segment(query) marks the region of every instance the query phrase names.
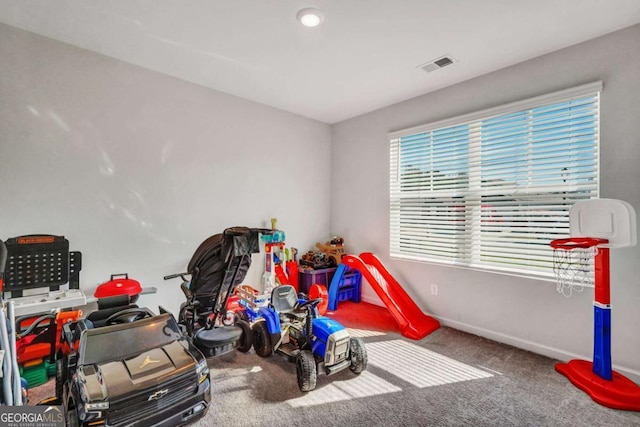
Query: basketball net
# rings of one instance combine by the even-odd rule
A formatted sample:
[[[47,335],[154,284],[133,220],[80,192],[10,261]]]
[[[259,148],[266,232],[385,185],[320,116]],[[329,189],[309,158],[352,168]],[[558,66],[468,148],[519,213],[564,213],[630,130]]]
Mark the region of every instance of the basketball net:
[[[553,253],[554,273],[556,277],[557,285],[557,291],[566,297],[570,297],[573,292],[581,292],[587,287],[594,288],[593,260],[598,251],[597,245],[586,248],[577,247],[569,248],[554,248]]]

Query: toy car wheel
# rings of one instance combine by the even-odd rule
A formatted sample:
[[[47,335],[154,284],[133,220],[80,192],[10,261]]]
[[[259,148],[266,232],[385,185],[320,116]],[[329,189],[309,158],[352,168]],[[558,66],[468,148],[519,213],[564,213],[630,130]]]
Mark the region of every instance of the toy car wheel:
[[[355,374],[359,374],[365,370],[368,363],[368,359],[365,346],[363,340],[358,337],[352,337],[350,340],[350,357],[351,361],[350,368]]]
[[[262,357],[269,357],[273,352],[273,346],[271,342],[270,335],[265,321],[261,321],[254,324],[252,329],[253,331],[253,346],[256,353],[257,354]]]
[[[67,413],[66,423],[66,427],[77,427],[79,426],[79,422],[77,417],[77,413],[76,409],[69,409]]]
[[[238,320],[235,325],[242,329],[242,334],[240,339],[240,343],[237,349],[239,351],[245,353],[251,349],[253,341],[253,332],[249,323],[244,320]]]
[[[301,391],[306,392],[316,388],[317,372],[315,360],[313,354],[307,350],[301,350],[296,357],[296,370],[298,386]]]
[[[63,355],[59,354],[56,363],[55,389],[55,394],[57,399],[62,399],[63,390],[63,386],[66,379],[65,367]]]

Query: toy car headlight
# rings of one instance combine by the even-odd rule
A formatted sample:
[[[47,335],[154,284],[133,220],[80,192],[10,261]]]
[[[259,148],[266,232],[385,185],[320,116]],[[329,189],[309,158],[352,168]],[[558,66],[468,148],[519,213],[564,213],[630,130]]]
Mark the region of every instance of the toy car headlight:
[[[94,402],[90,403],[85,403],[85,410],[86,412],[95,411],[100,411],[109,409],[109,402]]]
[[[198,361],[196,368],[196,372],[198,376],[198,384],[200,384],[206,380],[208,378],[209,374],[209,370],[206,359],[201,359],[203,360]]]

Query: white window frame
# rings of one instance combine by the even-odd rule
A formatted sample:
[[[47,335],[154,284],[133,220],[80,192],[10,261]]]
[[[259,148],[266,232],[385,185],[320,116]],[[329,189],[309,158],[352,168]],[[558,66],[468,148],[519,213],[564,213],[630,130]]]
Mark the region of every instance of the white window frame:
[[[481,260],[478,246],[481,242],[480,231],[480,212],[482,205],[480,198],[485,194],[478,190],[482,185],[480,181],[480,163],[474,162],[469,163],[468,183],[466,192],[477,199],[477,206],[469,205],[465,198],[464,222],[471,230],[463,233],[472,242],[464,243],[470,247],[462,250],[464,259],[443,259],[423,254],[410,253],[401,249],[400,240],[401,231],[400,214],[402,210],[400,203],[402,196],[415,199],[417,192],[410,195],[401,189],[401,184],[406,185],[406,180],[402,181],[401,172],[400,145],[402,138],[418,136],[458,126],[479,124],[484,121],[512,114],[521,113],[535,109],[591,96],[595,97],[595,108],[594,119],[595,123],[594,152],[595,159],[594,186],[587,198],[599,198],[600,165],[599,152],[600,148],[599,123],[600,94],[604,84],[600,81],[587,84],[455,117],[389,133],[390,156],[390,256],[393,258],[428,262],[529,277],[546,280],[554,279],[552,266],[549,262],[552,258],[552,248],[541,250],[538,245],[536,255],[541,257],[541,264],[532,269],[521,266],[490,265]],[[471,132],[468,141],[468,149],[473,160],[478,160],[483,137],[477,132]],[[418,193],[427,201],[438,197],[438,190],[433,189],[433,180],[429,183],[430,189],[423,189]],[[566,230],[566,235],[557,238],[569,236],[568,214],[570,206],[566,206],[566,222],[557,226],[561,233]],[[550,192],[571,191],[572,190],[553,185],[545,190]],[[538,186],[537,190],[545,191]],[[530,139],[526,143],[531,146]]]

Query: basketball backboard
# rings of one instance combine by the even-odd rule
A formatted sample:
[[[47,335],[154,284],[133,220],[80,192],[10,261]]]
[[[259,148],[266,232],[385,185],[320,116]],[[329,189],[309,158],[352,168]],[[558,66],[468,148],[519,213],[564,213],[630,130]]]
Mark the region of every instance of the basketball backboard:
[[[635,246],[637,242],[636,227],[636,217],[634,208],[628,203],[622,200],[601,198],[603,199],[592,199],[579,202],[573,205],[570,211],[570,231],[571,237],[591,237],[608,239],[610,248],[617,248]]]

